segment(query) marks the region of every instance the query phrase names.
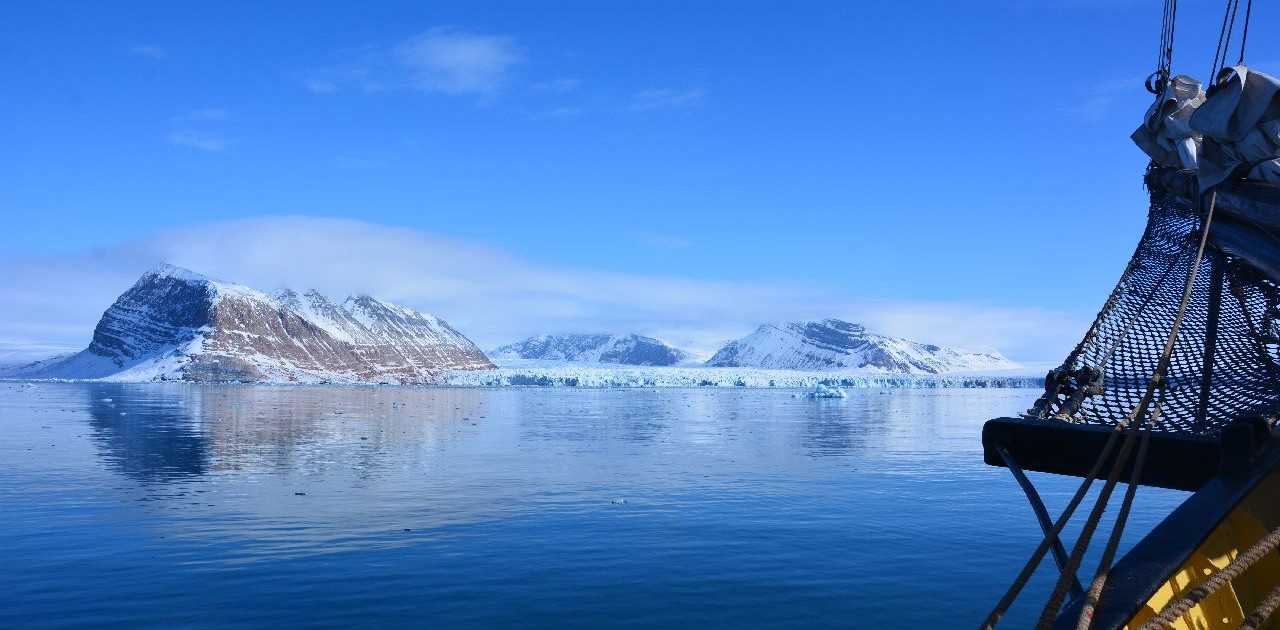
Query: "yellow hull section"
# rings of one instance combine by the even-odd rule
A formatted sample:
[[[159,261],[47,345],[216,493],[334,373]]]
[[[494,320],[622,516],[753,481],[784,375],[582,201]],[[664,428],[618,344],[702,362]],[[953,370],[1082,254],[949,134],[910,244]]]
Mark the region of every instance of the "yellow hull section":
[[[1258,484],[1253,490],[1211,533],[1180,568],[1166,580],[1124,628],[1135,630],[1170,603],[1184,596],[1280,525],[1280,468]],[[1280,581],[1280,552],[1269,553],[1237,578],[1190,609],[1188,613],[1169,627],[1179,630],[1202,630],[1239,627],[1243,620]],[[1275,615],[1260,627],[1280,630],[1280,615]]]

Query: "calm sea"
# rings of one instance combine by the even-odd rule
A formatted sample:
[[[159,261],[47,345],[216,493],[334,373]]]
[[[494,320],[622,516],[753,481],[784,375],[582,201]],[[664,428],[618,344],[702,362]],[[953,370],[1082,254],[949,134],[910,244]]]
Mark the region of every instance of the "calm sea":
[[[853,390],[845,400],[804,400],[785,390],[712,388],[664,390],[344,388],[189,385],[25,384],[0,382],[0,627],[248,628],[253,627],[754,627],[975,628],[1040,539],[1033,515],[1009,472],[981,463],[980,430],[984,420],[1026,409],[1037,393],[1029,390]],[[1126,540],[1128,547],[1186,495],[1143,488]],[[1045,570],[1003,627],[1023,628],[1047,595],[1051,571]],[[1036,474],[1052,511],[1065,504],[1077,480]]]

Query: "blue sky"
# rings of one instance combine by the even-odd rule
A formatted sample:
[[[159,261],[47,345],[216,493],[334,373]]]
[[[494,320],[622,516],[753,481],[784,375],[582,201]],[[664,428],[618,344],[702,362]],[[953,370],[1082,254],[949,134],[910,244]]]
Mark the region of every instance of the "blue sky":
[[[11,2],[0,4],[0,112],[0,268],[10,280],[0,299],[0,350],[9,345],[81,345],[110,299],[161,257],[234,282],[317,284],[334,292],[377,291],[440,314],[485,345],[539,332],[628,326],[707,348],[773,318],[845,317],[925,340],[1002,348],[1019,360],[1052,361],[1070,349],[1121,271],[1145,222],[1144,157],[1127,139],[1149,102],[1140,80],[1152,70],[1161,3],[1120,0],[1059,0],[1042,2],[613,2],[489,3]],[[455,268],[464,260],[506,275],[532,274],[507,290],[433,291],[430,281],[385,283],[387,265]],[[1202,77],[1210,67],[1222,5],[1183,0],[1174,70]],[[1280,72],[1279,8],[1257,3],[1247,59],[1263,71]],[[438,286],[489,281],[484,274],[420,271]],[[709,296],[738,302],[733,314],[712,308],[690,316]],[[428,243],[436,249],[424,259],[407,250]],[[382,258],[378,239],[405,256]],[[343,242],[348,233],[361,233],[368,243]],[[348,247],[362,257],[340,264]]]

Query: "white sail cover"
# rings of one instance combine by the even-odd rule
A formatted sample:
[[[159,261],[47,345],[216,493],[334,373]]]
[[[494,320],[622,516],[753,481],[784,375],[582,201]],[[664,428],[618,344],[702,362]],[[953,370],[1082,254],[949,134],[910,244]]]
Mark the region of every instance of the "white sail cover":
[[[1142,124],[1130,137],[1157,165],[1173,168],[1198,170],[1199,190],[1204,191],[1236,174],[1247,179],[1280,184],[1280,80],[1241,64],[1223,70],[1219,75],[1215,86],[1207,97],[1198,81],[1184,75],[1172,77],[1158,100],[1149,109]]]

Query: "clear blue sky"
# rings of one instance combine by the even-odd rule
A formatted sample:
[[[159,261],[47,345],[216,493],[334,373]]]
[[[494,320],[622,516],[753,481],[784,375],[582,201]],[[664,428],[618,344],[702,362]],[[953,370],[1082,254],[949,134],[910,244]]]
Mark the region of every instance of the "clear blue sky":
[[[802,282],[827,286],[844,297],[931,302],[963,301],[1091,314],[1119,275],[1145,221],[1144,157],[1127,139],[1149,102],[1140,80],[1153,69],[1160,1],[1059,0],[1036,2],[24,2],[0,3],[0,259],[57,258],[148,238],[163,230],[273,214],[347,218],[473,241],[551,267],[739,282]],[[1183,0],[1174,70],[1202,76],[1209,70],[1222,4]],[[1254,13],[1249,60],[1262,69],[1280,73],[1279,6],[1259,1]]]

